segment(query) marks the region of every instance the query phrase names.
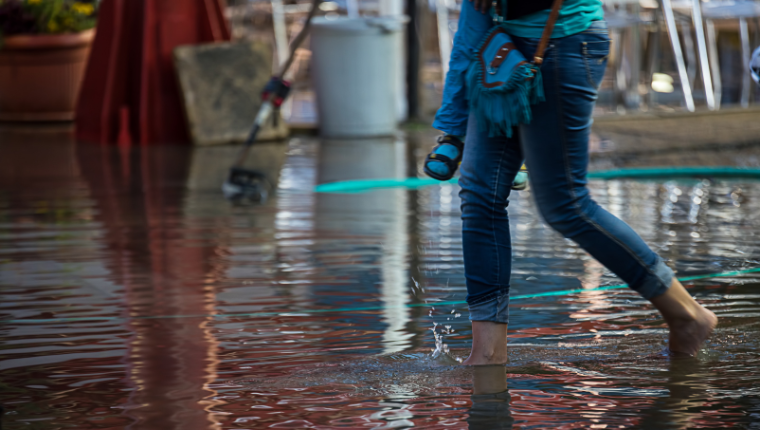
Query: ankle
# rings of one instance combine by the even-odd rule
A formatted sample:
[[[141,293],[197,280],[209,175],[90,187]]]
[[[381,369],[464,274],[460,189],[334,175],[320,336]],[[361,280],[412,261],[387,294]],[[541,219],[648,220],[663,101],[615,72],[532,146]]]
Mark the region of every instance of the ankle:
[[[473,321],[472,325],[473,333],[473,342],[471,354],[465,364],[479,365],[488,364],[502,364],[507,362],[507,324],[482,321]]]
[[[471,352],[471,356],[480,360],[484,360],[488,362],[494,362],[498,361],[502,359],[506,359],[507,354],[506,347],[502,352],[501,350],[497,351],[497,350],[493,348],[485,349],[480,348],[478,349],[474,348]]]
[[[686,303],[679,307],[673,307],[669,309],[670,310],[662,314],[668,325],[675,325],[692,323],[698,320],[699,312],[699,305],[695,301],[694,304]]]
[[[502,365],[508,363],[508,356],[506,350],[502,351],[496,350],[484,350],[476,348],[473,348],[470,355],[462,364],[467,365],[473,365],[477,366],[484,365]]]
[[[703,310],[702,306],[696,301],[676,279],[673,279],[672,285],[667,292],[651,300],[652,303],[661,313],[668,325],[678,325],[691,323],[698,320]]]
[[[686,307],[676,312],[663,313],[663,317],[668,327],[672,330],[679,330],[686,329],[691,326],[700,322],[699,313]]]

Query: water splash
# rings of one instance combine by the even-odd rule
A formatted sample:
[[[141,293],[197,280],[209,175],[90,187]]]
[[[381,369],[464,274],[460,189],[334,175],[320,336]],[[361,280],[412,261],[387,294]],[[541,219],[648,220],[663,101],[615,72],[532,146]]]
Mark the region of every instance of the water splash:
[[[421,286],[419,282],[415,280],[413,276],[411,278],[413,282],[414,286],[411,287],[412,291],[412,293],[415,297],[420,298],[421,295],[425,293],[425,288]]]
[[[448,345],[444,342],[443,335],[447,333],[451,333],[451,326],[447,325],[439,332],[437,328],[439,323],[433,322],[433,328],[430,330],[433,332],[435,343],[435,347],[432,351],[431,358],[436,361],[446,364],[459,364],[463,361],[461,358],[451,355]]]

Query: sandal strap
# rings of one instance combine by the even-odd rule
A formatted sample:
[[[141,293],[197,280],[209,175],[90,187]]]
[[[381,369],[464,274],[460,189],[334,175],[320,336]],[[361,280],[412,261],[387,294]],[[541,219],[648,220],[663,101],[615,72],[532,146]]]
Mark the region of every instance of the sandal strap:
[[[458,167],[458,162],[443,154],[438,154],[432,153],[427,155],[424,165],[424,169],[425,173],[434,178],[440,180],[448,180],[452,178],[454,174]],[[429,169],[428,164],[432,161],[436,161],[444,163],[449,169],[449,174],[440,174],[433,171]]]
[[[433,160],[443,162],[449,165],[456,162],[453,160],[449,157],[445,155],[441,154],[432,153],[428,155],[428,161]]]
[[[440,145],[449,144],[455,146],[458,150],[461,155],[464,151],[464,143],[460,139],[455,136],[446,134],[439,136],[438,140],[439,144],[436,148],[442,146]]]

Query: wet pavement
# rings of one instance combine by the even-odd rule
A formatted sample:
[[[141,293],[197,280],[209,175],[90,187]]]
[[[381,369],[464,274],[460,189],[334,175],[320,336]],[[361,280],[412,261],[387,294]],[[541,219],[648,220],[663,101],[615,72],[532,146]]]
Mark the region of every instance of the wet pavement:
[[[652,307],[628,290],[589,291],[513,301],[510,311],[510,359],[504,383],[503,368],[473,370],[452,364],[467,353],[470,335],[463,274],[457,187],[449,184],[415,190],[391,189],[359,194],[314,194],[314,185],[346,179],[416,176],[430,142],[423,132],[405,138],[362,141],[323,141],[302,137],[258,148],[250,162],[267,172],[279,191],[263,204],[234,206],[218,190],[235,148],[152,147],[141,150],[75,145],[66,129],[37,130],[0,129],[0,403],[4,409],[3,429],[237,429],[282,428],[349,429],[369,428],[486,429],[515,428],[760,428],[760,275],[744,274],[690,282],[688,289],[722,318],[715,336],[696,360],[671,360],[660,354],[666,339],[665,326]],[[723,180],[645,181],[592,181],[593,197],[627,222],[683,276],[760,268],[760,182]],[[509,205],[514,245],[513,296],[619,284],[618,278],[541,223],[528,191],[514,194]],[[672,164],[714,164],[759,167],[760,145],[720,150],[639,154],[595,153],[592,168]],[[433,350],[451,351],[433,358]]]

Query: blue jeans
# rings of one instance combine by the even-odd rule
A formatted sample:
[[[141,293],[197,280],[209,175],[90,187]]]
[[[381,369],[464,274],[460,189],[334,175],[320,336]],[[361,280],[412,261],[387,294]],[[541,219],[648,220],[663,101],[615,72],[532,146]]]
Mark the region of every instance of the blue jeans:
[[[585,32],[552,40],[546,52],[542,70],[546,100],[532,107],[533,118],[530,124],[520,126],[512,138],[492,137],[479,130],[476,117],[470,115],[460,177],[463,229],[463,250],[471,320],[506,323],[508,318],[511,260],[510,232],[506,207],[512,183],[524,160],[528,168],[531,186],[540,213],[548,225],[577,244],[621,278],[647,300],[661,295],[669,288],[674,273],[628,225],[602,208],[591,198],[587,187],[588,145],[592,112],[606,65],[610,42],[605,21],[597,21]],[[539,40],[514,37],[514,43],[526,58],[532,58]]]

